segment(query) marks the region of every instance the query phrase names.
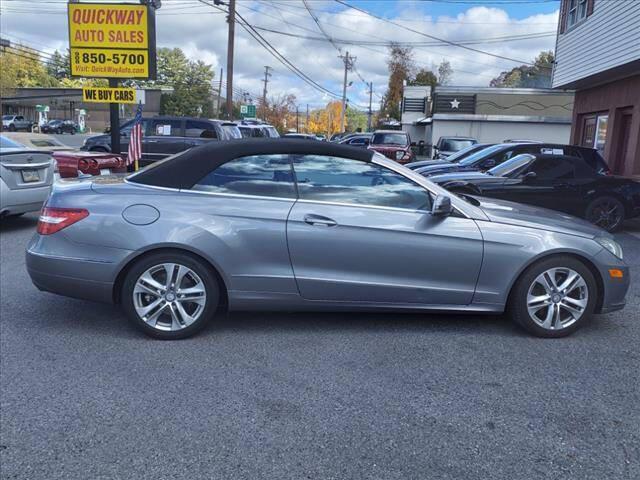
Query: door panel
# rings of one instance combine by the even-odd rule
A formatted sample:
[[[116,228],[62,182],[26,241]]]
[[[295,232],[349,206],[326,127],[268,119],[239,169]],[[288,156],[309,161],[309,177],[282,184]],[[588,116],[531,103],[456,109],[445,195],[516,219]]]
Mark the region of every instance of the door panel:
[[[483,247],[479,229],[473,220],[452,216],[444,218],[434,217],[427,213],[406,210],[333,204],[309,201],[298,201],[292,209],[287,222],[287,235],[290,256],[298,288],[303,298],[313,300],[352,301],[390,303],[416,303],[434,305],[464,305],[471,302],[481,264]]]
[[[181,120],[165,119],[154,119],[149,121],[149,125],[146,130],[142,140],[143,164],[147,164],[151,162],[156,161],[185,150],[185,140],[183,134],[183,125]]]

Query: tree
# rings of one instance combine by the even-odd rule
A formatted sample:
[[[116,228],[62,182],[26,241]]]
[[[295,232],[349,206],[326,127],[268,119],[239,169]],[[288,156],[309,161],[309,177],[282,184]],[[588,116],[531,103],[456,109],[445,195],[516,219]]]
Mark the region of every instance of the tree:
[[[393,43],[390,47],[389,58],[387,62],[389,73],[389,79],[387,91],[383,97],[382,108],[382,115],[400,120],[400,106],[402,99],[404,83],[412,76],[415,69],[413,58],[413,52],[411,47],[404,47]]]
[[[551,80],[552,68],[554,61],[554,55],[552,51],[543,51],[534,59],[533,66],[527,65],[521,65],[510,70],[501,72],[499,76],[491,80],[490,87],[533,88],[547,88],[551,86]]]
[[[320,134],[324,134],[330,137],[335,133],[340,132],[340,119],[342,107],[341,101],[336,100],[328,103],[324,108],[313,110],[310,114],[308,129],[310,133]],[[347,108],[345,122],[348,128],[351,126],[349,118],[349,108]]]
[[[437,80],[439,85],[448,85],[452,78],[454,72],[450,62],[446,61],[444,58],[438,67],[438,76]]]
[[[45,66],[37,55],[25,54],[25,55],[13,53],[10,49],[6,51],[0,51],[0,96],[4,97],[10,95],[13,89],[21,87],[55,87],[58,83],[56,79],[49,75]]]
[[[47,72],[50,76],[55,78],[60,81],[60,80],[71,77],[69,53],[68,50],[65,54],[61,54],[57,49],[51,56],[49,60],[46,63],[46,68]]]
[[[413,79],[408,82],[408,85],[417,86],[429,86],[434,87],[438,85],[438,79],[436,75],[430,70],[422,68],[417,73]]]
[[[160,113],[164,115],[213,117],[212,83],[214,78],[212,66],[200,61],[189,60],[180,48],[160,48],[157,52],[157,79],[150,81],[126,81],[122,83],[126,86],[137,87],[163,87],[172,88],[174,92],[161,94]]]
[[[346,112],[346,123],[350,132],[356,132],[360,131],[363,132],[367,130],[367,123],[368,119],[366,113],[360,110],[358,110],[347,105]]]
[[[295,117],[296,97],[292,94],[284,94],[277,97],[272,97],[267,99],[265,111],[266,111],[265,120],[270,124],[274,126],[278,131],[283,132],[295,124]]]

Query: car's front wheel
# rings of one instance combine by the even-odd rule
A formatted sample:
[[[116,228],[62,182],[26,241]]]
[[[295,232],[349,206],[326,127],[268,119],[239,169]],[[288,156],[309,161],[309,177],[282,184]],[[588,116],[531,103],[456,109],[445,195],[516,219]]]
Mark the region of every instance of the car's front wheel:
[[[610,232],[617,230],[621,226],[625,219],[625,210],[624,206],[617,198],[609,196],[602,196],[591,201],[587,207],[585,216],[588,221]]]
[[[219,284],[209,268],[195,257],[185,253],[164,252],[150,255],[141,259],[127,272],[122,291],[122,303],[129,320],[146,334],[159,339],[176,339],[188,337],[200,331],[213,317],[219,304]]]
[[[557,256],[539,262],[528,268],[521,276],[516,283],[510,297],[509,311],[511,318],[531,333],[537,336],[551,338],[569,335],[581,326],[593,313],[597,297],[596,282],[590,270],[578,259],[568,256]]]

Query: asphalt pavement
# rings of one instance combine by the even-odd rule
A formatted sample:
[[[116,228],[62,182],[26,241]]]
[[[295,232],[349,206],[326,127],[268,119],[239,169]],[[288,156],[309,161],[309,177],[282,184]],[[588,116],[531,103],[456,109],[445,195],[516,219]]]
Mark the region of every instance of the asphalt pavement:
[[[130,327],[118,308],[41,293],[31,284],[24,267],[24,248],[34,229],[37,215],[29,215],[0,224],[0,466],[2,479],[390,479],[640,479],[640,353],[640,239],[626,233],[619,234],[634,279],[625,311],[599,316],[568,339],[547,340],[530,337],[502,317],[399,314],[352,314],[244,313],[225,316],[195,338],[171,342],[151,340]]]

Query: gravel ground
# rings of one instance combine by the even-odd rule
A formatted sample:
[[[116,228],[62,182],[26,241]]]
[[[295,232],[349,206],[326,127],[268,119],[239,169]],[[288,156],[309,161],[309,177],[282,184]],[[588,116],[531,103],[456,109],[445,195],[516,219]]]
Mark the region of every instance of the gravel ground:
[[[303,479],[634,479],[640,478],[640,388],[638,383],[640,330],[640,239],[625,233],[619,235],[634,277],[626,310],[598,317],[570,338],[554,340],[532,339],[501,317],[379,314],[232,314],[195,338],[170,343],[150,340],[131,328],[117,308],[37,292],[24,269],[24,248],[35,227],[36,215],[1,222],[0,231],[0,287],[1,477],[8,479]]]

